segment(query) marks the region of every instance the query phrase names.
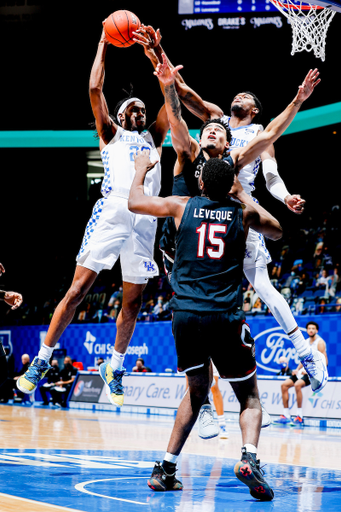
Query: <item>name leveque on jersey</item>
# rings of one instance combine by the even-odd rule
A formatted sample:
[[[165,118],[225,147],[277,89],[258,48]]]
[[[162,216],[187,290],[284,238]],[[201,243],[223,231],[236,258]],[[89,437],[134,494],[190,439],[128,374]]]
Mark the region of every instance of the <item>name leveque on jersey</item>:
[[[221,210],[217,210],[217,211],[200,208],[199,209],[195,208],[194,210],[193,217],[196,218],[200,218],[204,219],[215,220],[219,222],[227,220],[230,221],[232,220],[232,211]]]

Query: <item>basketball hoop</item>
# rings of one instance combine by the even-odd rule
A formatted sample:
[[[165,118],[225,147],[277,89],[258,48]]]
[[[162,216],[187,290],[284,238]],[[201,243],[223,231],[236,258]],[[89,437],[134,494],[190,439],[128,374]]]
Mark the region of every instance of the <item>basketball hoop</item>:
[[[335,14],[335,10],[305,2],[288,0],[284,4],[279,0],[270,0],[275,7],[288,19],[292,29],[292,48],[291,55],[304,50],[309,52],[313,50],[315,57],[325,61],[325,45],[328,28]]]

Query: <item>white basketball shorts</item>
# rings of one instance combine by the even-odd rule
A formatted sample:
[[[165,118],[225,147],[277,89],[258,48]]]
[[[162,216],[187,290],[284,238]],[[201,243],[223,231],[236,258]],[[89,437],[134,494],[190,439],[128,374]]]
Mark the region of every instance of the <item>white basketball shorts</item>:
[[[111,269],[120,255],[122,275],[123,281],[138,284],[146,283],[148,279],[159,274],[159,269],[153,258],[155,237],[157,225],[157,218],[149,216],[134,214],[128,210],[127,199],[110,194],[110,195],[97,201],[93,209],[92,215],[86,227],[81,247],[76,259],[77,264],[99,273],[102,269]]]
[[[256,267],[258,265],[268,265],[271,261],[271,257],[269,252],[265,244],[265,240],[263,235],[254,230],[250,228],[247,236],[246,243],[245,255],[244,259],[243,264],[244,269]]]

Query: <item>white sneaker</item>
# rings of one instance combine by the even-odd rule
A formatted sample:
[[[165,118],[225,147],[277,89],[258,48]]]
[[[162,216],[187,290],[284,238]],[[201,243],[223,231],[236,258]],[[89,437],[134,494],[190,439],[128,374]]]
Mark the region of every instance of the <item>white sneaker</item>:
[[[308,355],[303,358],[299,358],[306,371],[309,377],[311,385],[313,392],[317,392],[323,389],[326,384],[328,380],[328,372],[325,361],[325,357],[321,352],[312,350],[311,354]]]
[[[261,428],[265,428],[271,425],[271,422],[272,424],[271,418],[269,414],[265,409],[261,403],[262,411],[262,421]]]
[[[209,439],[215,437],[219,435],[219,428],[213,418],[213,413],[211,404],[204,404],[201,408],[199,413],[198,424],[198,436],[204,439]]]
[[[226,425],[220,425],[219,430],[220,430],[219,437],[221,439],[228,439],[228,434],[227,430]]]

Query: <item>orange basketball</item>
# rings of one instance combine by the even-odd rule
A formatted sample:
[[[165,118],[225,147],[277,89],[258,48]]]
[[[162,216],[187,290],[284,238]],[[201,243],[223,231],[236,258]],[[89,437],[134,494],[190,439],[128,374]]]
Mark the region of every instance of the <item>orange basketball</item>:
[[[118,10],[111,14],[106,20],[104,24],[104,28],[106,36],[110,43],[116,46],[121,48],[128,47],[134,44],[133,37],[133,32],[140,28],[141,23],[138,17],[133,13],[129,11],[125,10]]]

